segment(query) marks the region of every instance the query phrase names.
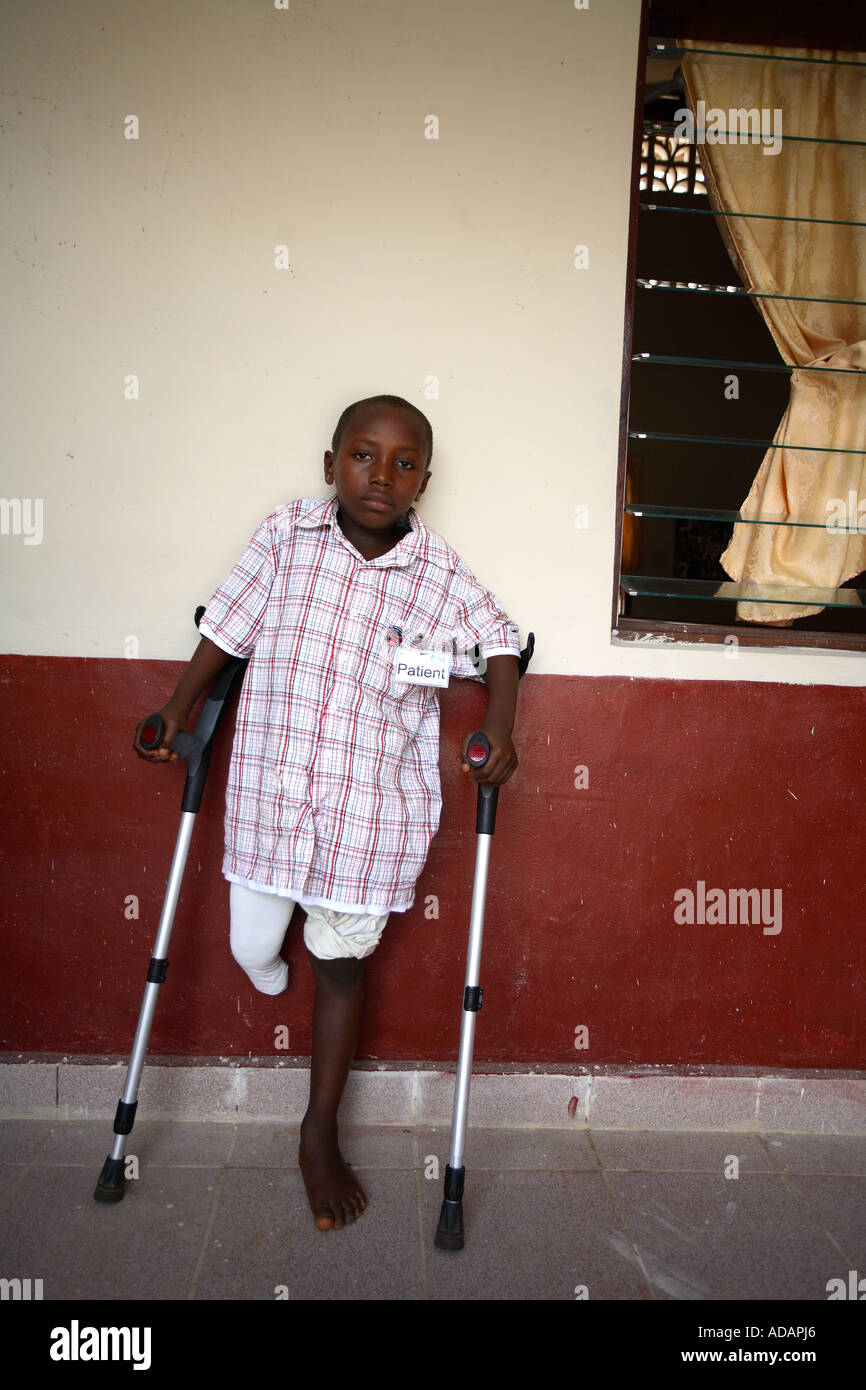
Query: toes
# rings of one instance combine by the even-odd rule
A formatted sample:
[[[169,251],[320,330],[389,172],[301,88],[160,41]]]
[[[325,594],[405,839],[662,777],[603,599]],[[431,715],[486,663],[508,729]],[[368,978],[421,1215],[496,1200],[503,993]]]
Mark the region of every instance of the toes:
[[[315,1222],[318,1228],[323,1230],[340,1229],[352,1224],[361,1216],[366,1204],[362,1195],[358,1194],[354,1197],[321,1209],[315,1217]]]
[[[364,1193],[360,1187],[356,1187],[347,1198],[347,1202],[352,1208],[356,1216],[360,1216],[363,1211],[366,1204]]]

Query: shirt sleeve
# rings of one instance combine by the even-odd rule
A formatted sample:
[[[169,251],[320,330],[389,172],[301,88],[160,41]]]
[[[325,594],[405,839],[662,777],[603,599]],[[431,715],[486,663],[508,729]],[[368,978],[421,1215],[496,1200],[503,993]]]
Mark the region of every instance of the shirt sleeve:
[[[509,653],[519,658],[521,650],[518,625],[510,621],[498,597],[482,585],[461,561],[455,569],[455,581],[457,593],[457,616],[452,635],[454,654],[451,674],[459,678],[472,679],[483,682],[474,650],[478,645],[480,658]]]
[[[232,656],[248,659],[254,649],[277,570],[277,539],[274,519],[271,515],[260,524],[239,561],[209,601],[198,631]]]

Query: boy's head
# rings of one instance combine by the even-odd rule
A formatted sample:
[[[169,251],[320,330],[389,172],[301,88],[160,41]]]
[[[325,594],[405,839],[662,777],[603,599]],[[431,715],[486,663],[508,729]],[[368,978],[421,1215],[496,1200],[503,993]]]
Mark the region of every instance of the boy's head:
[[[425,489],[431,475],[429,465],[432,453],[432,429],[425,415],[408,401],[396,396],[382,395],[355,402],[343,410],[334,432],[331,449],[324,454],[325,480],[336,485],[342,511],[357,527],[383,535],[395,532],[407,511]]]
[[[371,412],[380,407],[406,412],[414,417],[423,430],[426,443],[426,455],[425,464],[428,469],[432,458],[433,439],[432,428],[428,419],[419,409],[403,398],[392,395],[380,395],[358,401],[346,407],[339,418],[332,438],[331,451],[336,454],[339,448],[342,437],[347,427],[359,412]]]

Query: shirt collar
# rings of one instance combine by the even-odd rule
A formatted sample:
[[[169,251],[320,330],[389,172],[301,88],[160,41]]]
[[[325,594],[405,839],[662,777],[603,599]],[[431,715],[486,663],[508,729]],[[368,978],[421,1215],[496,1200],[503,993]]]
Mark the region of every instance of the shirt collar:
[[[407,566],[426,551],[428,531],[414,507],[410,507],[404,515],[409,524],[404,536],[394,547],[383,555],[366,562],[377,567]],[[335,493],[331,498],[325,500],[297,520],[295,525],[310,528],[328,525],[338,541],[347,546],[355,553],[359,553],[342,531],[337,520],[338,498]]]

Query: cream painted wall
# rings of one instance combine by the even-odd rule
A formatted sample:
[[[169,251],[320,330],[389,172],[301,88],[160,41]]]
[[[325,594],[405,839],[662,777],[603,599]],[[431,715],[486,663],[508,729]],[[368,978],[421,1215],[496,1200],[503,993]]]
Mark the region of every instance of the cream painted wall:
[[[190,616],[232,566],[261,517],[293,496],[326,495],[321,460],[340,409],[351,400],[382,390],[407,396],[430,414],[436,437],[434,475],[418,508],[538,639],[533,671],[858,684],[860,667],[852,656],[744,651],[732,662],[718,649],[611,646],[610,612],[631,138],[640,0],[591,0],[586,11],[562,0],[295,0],[287,11],[254,0],[44,1],[0,6],[5,207],[3,270],[4,497],[42,500],[42,543],[0,535],[5,594],[0,645],[7,652],[120,658],[137,649],[142,658],[185,658],[196,644]],[[589,269],[574,269],[575,245],[589,247]],[[127,375],[140,378],[140,399],[123,398]],[[289,246],[290,269],[274,268],[277,244]],[[575,506],[589,507],[589,529],[575,529]],[[140,121],[140,139],[123,138],[128,115]],[[439,399],[424,399],[427,377],[439,377]],[[439,139],[424,138],[428,115],[439,118]]]

